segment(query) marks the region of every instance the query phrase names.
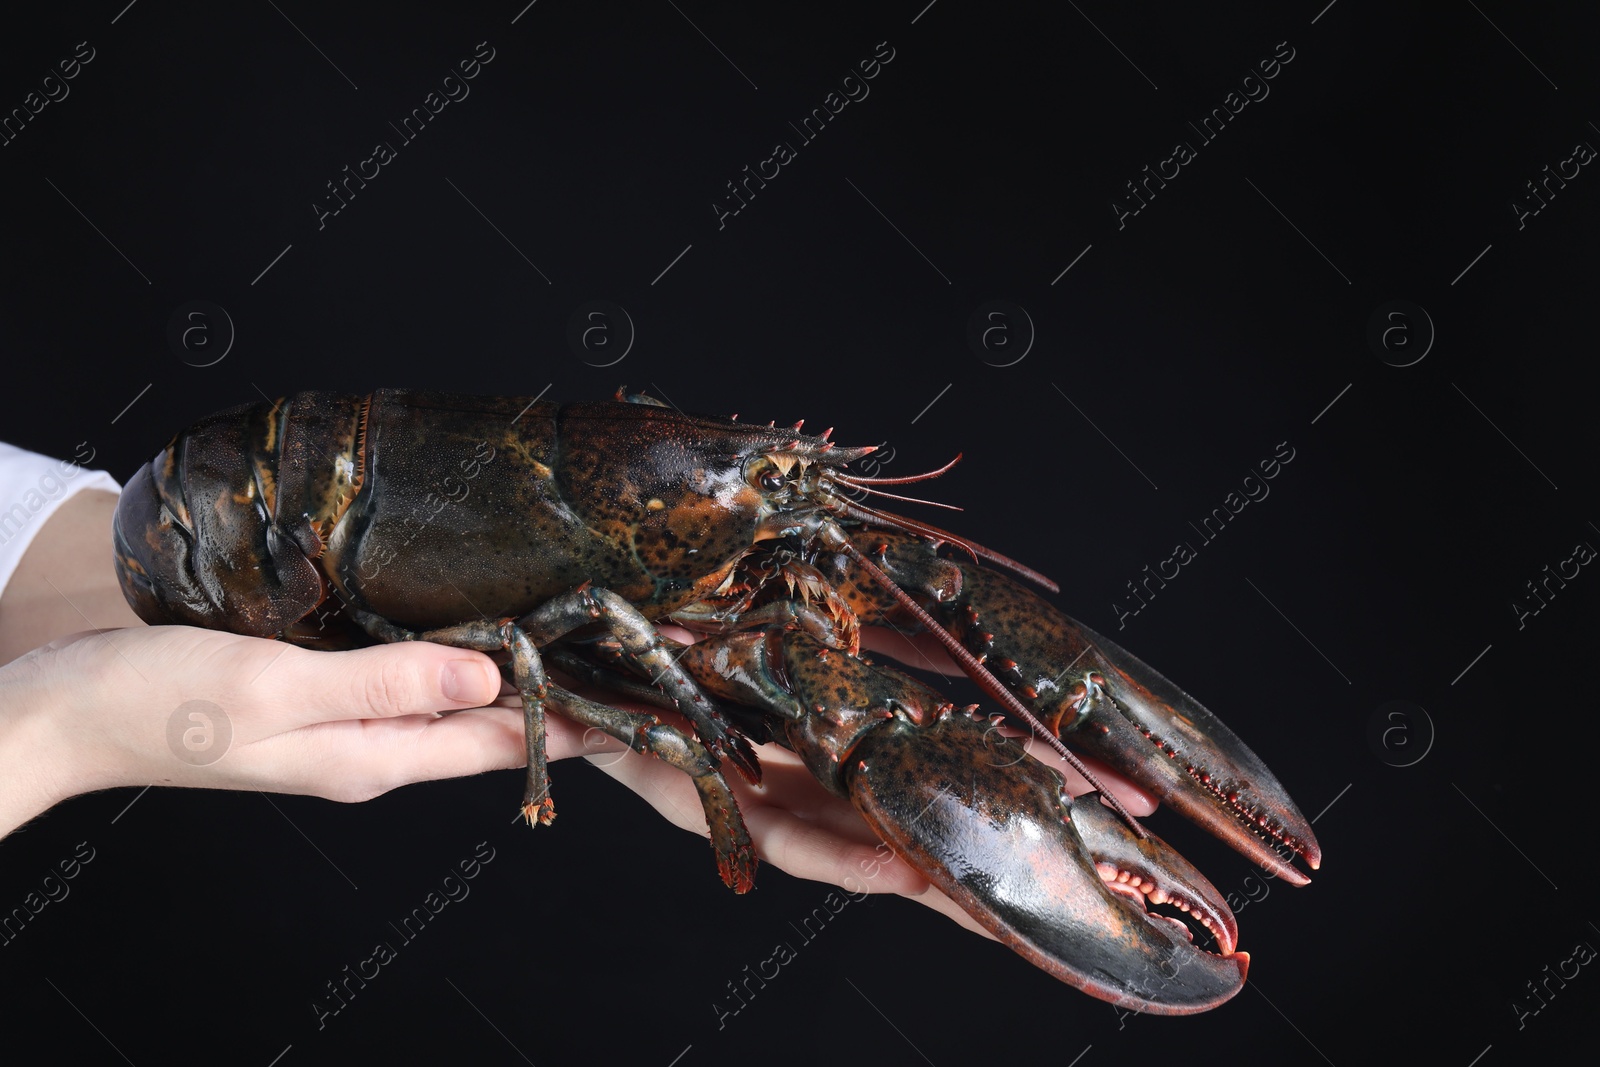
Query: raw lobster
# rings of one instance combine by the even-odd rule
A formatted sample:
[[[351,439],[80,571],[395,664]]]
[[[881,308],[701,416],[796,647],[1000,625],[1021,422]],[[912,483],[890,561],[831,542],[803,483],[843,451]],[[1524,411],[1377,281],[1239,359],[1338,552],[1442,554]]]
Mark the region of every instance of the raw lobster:
[[[1055,591],[1039,574],[959,536],[862,502],[943,471],[897,478],[854,476],[846,466],[871,452],[791,429],[685,415],[642,396],[577,404],[385,390],[363,397],[312,392],[217,413],[178,435],[128,482],[115,519],[116,558],[125,595],[146,622],[196,625],[327,648],[413,638],[508,654],[525,715],[528,771],[523,808],[531,823],[554,818],[543,749],[546,706],[682,768],[700,791],[722,879],[739,892],[752,885],[757,862],[722,763],[757,783],[761,768],[751,741],[774,740],[797,752],[826,788],[849,799],[889,846],[1029,961],[1095,996],[1136,1010],[1176,1014],[1207,1010],[1241,989],[1249,961],[1223,897],[1174,850],[1105,803],[1067,797],[1061,778],[972,708],[957,709],[918,681],[859,655],[862,618],[927,630],[1002,708],[1058,748],[1063,737],[1105,761],[1275,874],[1303,885],[1293,854],[1315,869],[1321,854],[1309,825],[1271,773],[1217,718],[1150,668],[1003,574],[1006,569]],[[584,698],[549,680],[546,662],[578,678],[682,711],[693,732]],[[1146,901],[1187,913],[1217,950],[1199,948],[1181,919],[1148,910]],[[685,647],[656,632],[657,622],[675,621],[707,636]]]

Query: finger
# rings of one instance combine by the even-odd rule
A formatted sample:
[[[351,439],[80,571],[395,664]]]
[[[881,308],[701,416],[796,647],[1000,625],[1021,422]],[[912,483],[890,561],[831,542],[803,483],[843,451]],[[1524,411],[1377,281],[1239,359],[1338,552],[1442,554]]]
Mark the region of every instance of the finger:
[[[1080,755],[1079,758],[1109,791],[1136,817],[1148,816],[1157,808],[1157,800],[1153,795],[1116,770],[1094,758]],[[1053,748],[1035,736],[1029,736],[1025,743],[1028,754],[1058,771],[1065,780],[1069,793],[1078,796],[1094,791],[1094,787]]]
[[[768,750],[777,746],[764,746],[759,750],[763,768],[763,780],[760,788],[739,787],[739,799],[747,807],[769,807],[786,811],[843,839],[868,846],[876,846],[880,840],[850,802],[827,791],[801,762],[781,749],[776,751],[790,757],[785,762],[775,754],[769,758]]]
[[[101,628],[77,631],[57,637],[40,647],[39,651],[54,651],[66,648],[89,638],[104,637],[108,640],[121,631],[116,628]]]
[[[268,779],[280,788],[290,778],[307,792],[343,801],[366,800],[403,785],[525,766],[525,727],[520,708],[492,707],[460,710],[443,716],[427,714],[322,722],[285,733],[260,743],[255,753],[257,766],[268,767]],[[623,742],[555,715],[547,717],[546,749],[551,760],[586,755],[604,767],[613,761],[628,759],[628,784],[679,826],[705,834],[704,818],[690,825],[698,809],[698,797],[687,777],[659,761],[634,755]]]
[[[525,763],[521,724],[494,709],[476,709],[445,717],[421,715],[321,723],[268,741],[284,774],[299,778],[311,792],[341,801],[362,801],[407,784],[520,767]]]
[[[794,811],[799,817],[817,822],[834,833],[871,845],[878,840],[849,803],[827,791],[796,754],[776,744],[756,745],[757,758],[762,770],[762,785],[750,786],[730,773],[727,778],[744,810],[759,806],[774,806]],[[595,728],[579,728],[582,742],[568,747],[551,731],[550,758],[554,760],[580,754],[640,795],[681,828],[706,835],[704,815],[693,815],[690,810],[699,805],[698,795],[685,787],[689,777],[657,760],[631,753],[627,745]],[[589,690],[591,697],[623,709],[646,714],[660,722],[677,727],[693,738],[696,734],[681,715],[629,701],[611,699],[602,691]],[[550,720],[571,726],[559,717]]]
[[[286,645],[250,684],[253,688],[264,685],[291,709],[290,720],[297,724],[344,720],[377,719],[478,707],[494,702],[500,690],[500,673],[485,654],[423,642],[403,642],[341,652],[310,651]]]
[[[748,825],[755,812],[765,809],[782,809],[839,840],[871,848],[880,842],[848,802],[827,792],[794,755],[774,745],[758,746],[758,757],[763,769],[763,783],[753,787],[734,777],[728,779]],[[708,836],[703,807],[691,779],[681,771],[651,757],[638,755],[611,738],[598,745],[592,736],[585,739],[585,759],[640,796],[673,824],[702,836]],[[597,752],[602,745],[615,750]]]
[[[435,723],[431,730],[441,734],[447,724],[458,720],[472,725],[462,728],[461,743],[473,737],[497,748],[504,742],[515,749],[515,759],[510,763],[483,766],[483,770],[526,765],[525,718],[519,701],[514,698],[509,704],[499,702],[483,708],[466,709],[424,719]],[[545,736],[547,761],[551,762],[603,752],[628,752],[627,745],[595,728],[586,727],[557,714],[545,715]],[[378,723],[391,720],[372,720],[365,724],[370,729]],[[459,773],[478,773],[469,769]]]
[[[761,859],[793,876],[836,885],[851,894],[890,893],[903,896],[943,914],[967,929],[993,940],[993,935],[880,840],[873,844],[855,843],[779,808],[764,808],[751,812],[747,818]]]
[[[928,882],[880,841],[873,845],[844,838],[823,826],[781,808],[761,807],[746,812],[746,820],[761,859],[794,876],[834,884],[852,893],[891,893],[910,896],[921,895],[928,887]]]
[[[946,649],[932,635],[925,633],[908,634],[898,630],[875,625],[863,627],[861,631],[861,644],[864,651],[868,650],[892,657],[904,665],[952,676],[963,676],[964,672],[951,658]]]
[[[669,623],[657,624],[657,630],[663,636],[683,644],[690,644],[694,643],[704,636],[691,631],[680,625]]]
[[[546,704],[546,760],[553,762],[582,756],[603,767],[632,751],[629,742],[614,736],[600,727],[584,725],[566,717],[559,709]],[[696,736],[681,716],[633,701],[616,699],[614,694],[592,686],[574,685],[569,688],[573,693],[618,709],[649,717],[653,722],[664,722],[675,726],[691,738]],[[489,705],[490,709],[516,713],[517,730],[524,730],[520,695],[504,692]],[[776,750],[779,757],[795,758],[780,750]]]
[[[922,892],[902,895],[945,916],[964,928],[992,940],[998,940],[998,938],[935,886],[929,883]]]
[[[584,755],[589,762],[636,794],[676,827],[705,838],[710,836],[702,803],[690,777],[660,760],[624,749],[620,751]],[[741,809],[747,806],[741,802]]]
[[[745,821],[761,860],[795,877],[836,885],[852,894],[891,893],[907,897],[948,917],[969,930],[991,938],[991,934],[879,840],[846,802],[825,793],[813,779],[809,784],[825,802],[810,811],[816,818],[806,818],[778,804],[766,803],[772,783],[757,790],[736,784]],[[686,777],[662,764],[630,753],[603,766],[606,773],[631,787],[674,824],[705,836],[705,821],[696,796]],[[841,834],[834,824],[837,819],[847,832]]]

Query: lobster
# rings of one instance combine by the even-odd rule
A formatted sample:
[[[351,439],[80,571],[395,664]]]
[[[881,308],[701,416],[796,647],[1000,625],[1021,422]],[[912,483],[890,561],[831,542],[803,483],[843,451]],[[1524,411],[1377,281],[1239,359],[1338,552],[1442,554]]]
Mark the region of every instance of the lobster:
[[[1008,713],[1075,762],[1062,738],[1118,770],[1273,874],[1299,885],[1309,880],[1291,859],[1318,868],[1321,852],[1309,825],[1268,768],[1208,710],[1131,654],[1065,615],[1005,572],[1058,592],[1047,578],[966,538],[864,502],[949,469],[895,478],[861,476],[846,468],[872,451],[789,428],[686,415],[643,395],[577,405],[382,389],[366,397],[310,392],[217,413],[180,433],[127,483],[114,522],[115,560],[125,597],[146,622],[197,625],[324,648],[416,639],[504,654],[523,710],[528,765],[522,811],[533,824],[554,818],[543,743],[547,707],[688,773],[701,797],[720,876],[737,893],[752,887],[758,861],[722,764],[757,784],[762,770],[753,744],[771,740],[795,752],[825,788],[849,801],[885,843],[1004,943],[1050,974],[1114,1005],[1169,1015],[1212,1009],[1242,989],[1249,963],[1227,902],[1196,868],[1126,814],[1108,793],[1071,799],[1059,775],[972,706],[959,709],[920,681],[860,654],[862,619],[927,632]],[[546,663],[571,677],[684,714],[691,731],[579,695],[550,678]],[[658,633],[657,622],[685,625],[702,639],[683,645]],[[1198,947],[1190,926],[1150,903],[1186,912],[1216,951]]]

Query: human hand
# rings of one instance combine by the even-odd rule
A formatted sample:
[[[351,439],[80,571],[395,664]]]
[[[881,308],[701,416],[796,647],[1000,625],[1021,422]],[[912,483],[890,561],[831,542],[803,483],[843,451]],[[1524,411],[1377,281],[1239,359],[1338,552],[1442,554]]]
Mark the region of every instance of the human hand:
[[[81,632],[57,639],[0,669],[0,761],[7,787],[0,799],[0,833],[69,796],[109,787],[152,784],[301,793],[345,801],[360,801],[411,782],[517,766],[522,762],[521,723],[499,710],[442,717],[437,712],[478,708],[493,701],[502,688],[498,669],[483,654],[419,643],[337,652],[314,652],[278,642],[188,627],[164,626]],[[582,740],[563,733],[561,741],[576,753]]]
[[[756,747],[764,775],[760,787],[751,786],[736,774],[727,774],[761,861],[797,877],[836,885],[852,893],[894,893],[920,902],[987,938],[994,936],[887,847],[849,803],[825,790],[795,754],[774,743]],[[635,753],[621,742],[595,729],[585,734],[586,759],[641,796],[673,825],[709,837],[700,801],[688,777],[656,759]],[[954,676],[962,673],[935,641],[907,638],[881,627],[863,629],[863,646],[918,667]],[[1084,761],[1134,816],[1147,816],[1157,807],[1153,797],[1109,767],[1090,758]],[[1029,737],[1026,751],[1060,772],[1074,797],[1092,791],[1090,784],[1049,747]],[[674,714],[617,700],[600,691],[579,690],[591,698],[649,713],[687,729],[686,721]],[[671,625],[661,629],[676,640],[692,643],[697,635]],[[1006,726],[1000,732],[1016,739],[1027,735]]]
[[[167,626],[79,633],[61,638],[0,669],[0,762],[9,785],[0,799],[0,833],[67,797],[102,788],[154,784],[299,793],[354,803],[415,782],[523,765],[523,728],[518,703],[487,655],[414,641],[343,652],[311,651],[277,642],[187,627]],[[850,891],[891,892],[917,900],[977,930],[968,916],[885,848],[849,804],[824,790],[794,755],[774,744],[760,747],[765,783],[756,788],[730,776],[760,859],[795,876],[832,883]],[[629,751],[619,740],[548,715],[547,745],[552,762],[580,754],[638,793],[673,824],[705,836],[707,824],[690,778],[655,759]],[[1143,815],[1154,805],[1108,770],[1099,771],[1133,812]],[[1075,794],[1089,788],[1071,769],[1057,764]],[[1041,759],[1057,761],[1050,751],[1036,744],[1030,750]],[[633,706],[670,721],[673,715]]]

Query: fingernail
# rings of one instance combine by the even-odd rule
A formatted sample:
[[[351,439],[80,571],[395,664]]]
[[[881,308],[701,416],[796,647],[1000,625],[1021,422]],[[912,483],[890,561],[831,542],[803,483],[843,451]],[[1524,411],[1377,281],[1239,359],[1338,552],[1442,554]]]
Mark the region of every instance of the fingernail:
[[[498,684],[491,680],[483,662],[478,660],[458,660],[445,664],[442,673],[442,691],[447,698],[456,702],[476,705],[489,703],[498,691]]]

